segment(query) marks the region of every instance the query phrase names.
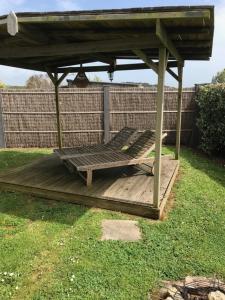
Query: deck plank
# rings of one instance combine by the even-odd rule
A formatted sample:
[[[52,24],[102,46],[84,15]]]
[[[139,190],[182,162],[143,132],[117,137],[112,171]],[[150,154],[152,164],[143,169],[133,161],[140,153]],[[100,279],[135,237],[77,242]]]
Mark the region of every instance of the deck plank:
[[[119,210],[139,215],[156,217],[160,215],[160,211],[154,209],[152,205],[153,201],[153,187],[154,177],[148,175],[145,171],[132,167],[126,167],[107,170],[99,170],[94,172],[94,179],[92,187],[87,187],[77,174],[70,174],[67,169],[56,155],[49,155],[23,167],[8,171],[0,174],[0,188],[5,190],[26,192],[52,199],[67,201],[92,206],[107,208],[115,210]],[[167,189],[169,186],[179,162],[165,155],[162,160],[161,195],[161,200],[163,200],[164,195],[168,196]]]

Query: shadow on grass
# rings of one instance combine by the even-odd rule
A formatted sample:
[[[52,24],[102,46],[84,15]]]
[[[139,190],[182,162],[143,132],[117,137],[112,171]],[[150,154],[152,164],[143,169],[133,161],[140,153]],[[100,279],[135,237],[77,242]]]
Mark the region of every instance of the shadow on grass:
[[[41,220],[47,222],[51,222],[72,225],[83,215],[88,211],[88,208],[83,206],[73,204],[60,201],[51,200],[37,197],[26,194],[14,192],[0,192],[0,213],[5,214],[19,218],[26,219],[31,222]]]
[[[199,170],[204,173],[208,176],[213,180],[224,187],[225,187],[225,166],[221,165],[212,159],[211,159],[205,155],[191,148],[183,147],[182,146],[181,154],[182,158],[186,160],[193,168]]]
[[[0,153],[0,171],[2,171],[13,168],[22,166],[33,161],[35,159],[43,157],[50,153],[48,150],[44,151],[37,149],[33,150],[19,149],[17,150],[1,150]]]
[[[85,214],[88,209],[82,206],[72,204],[53,200],[49,200],[42,198],[38,197],[34,197],[30,195],[17,192],[0,192],[0,212],[8,215],[30,220],[30,221],[43,220],[49,222],[63,223],[69,225],[71,225],[79,218],[84,214]],[[16,150],[0,150],[0,172],[2,172],[18,167],[28,164],[51,153],[51,150],[35,149],[20,149]]]

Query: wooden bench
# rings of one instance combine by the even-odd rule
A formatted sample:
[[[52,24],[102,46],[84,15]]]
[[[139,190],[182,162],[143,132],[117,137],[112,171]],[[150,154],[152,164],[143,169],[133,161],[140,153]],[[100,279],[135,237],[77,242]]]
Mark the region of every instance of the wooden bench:
[[[94,155],[103,152],[110,152],[114,150],[122,150],[125,146],[129,147],[130,144],[134,141],[138,134],[138,133],[137,129],[126,127],[125,127],[117,133],[108,143],[104,144],[98,144],[86,146],[83,146],[71,148],[58,149],[54,149],[54,152],[61,158],[59,159],[66,160],[75,157],[87,154],[92,154]]]
[[[71,172],[72,171],[77,170],[80,175],[86,182],[87,186],[90,186],[92,183],[93,171],[95,170],[112,168],[126,166],[131,166],[144,164],[149,163],[153,160],[147,155],[155,148],[155,133],[149,130],[144,131],[139,137],[127,150],[123,151],[116,150],[114,151],[107,151],[99,153],[91,154],[92,153],[82,155],[67,159],[66,163]],[[162,139],[167,135],[163,134]],[[86,172],[86,176],[82,175]]]

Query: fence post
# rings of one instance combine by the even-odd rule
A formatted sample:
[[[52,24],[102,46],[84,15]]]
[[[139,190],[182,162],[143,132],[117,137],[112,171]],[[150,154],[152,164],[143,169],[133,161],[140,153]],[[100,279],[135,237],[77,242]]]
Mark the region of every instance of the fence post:
[[[2,96],[0,92],[0,148],[5,148],[6,146],[5,141],[4,128],[3,119],[2,104]]]
[[[110,139],[110,91],[108,86],[104,86],[103,89],[104,106],[103,110],[104,108],[104,143],[107,143]]]

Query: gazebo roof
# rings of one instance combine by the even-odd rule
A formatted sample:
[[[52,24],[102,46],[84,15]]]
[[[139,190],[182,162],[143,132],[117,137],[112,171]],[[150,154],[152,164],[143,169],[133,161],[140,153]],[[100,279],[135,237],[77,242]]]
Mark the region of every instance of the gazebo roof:
[[[116,59],[140,59],[136,50],[142,50],[142,55],[149,59],[158,59],[158,49],[162,44],[170,51],[169,60],[207,60],[211,57],[213,36],[214,16],[214,6],[180,6],[178,7],[162,7],[107,10],[80,11],[36,13],[19,13],[0,16],[0,64],[5,65],[30,69],[43,71],[47,68],[54,71],[58,68],[83,63],[99,61],[109,64]]]

